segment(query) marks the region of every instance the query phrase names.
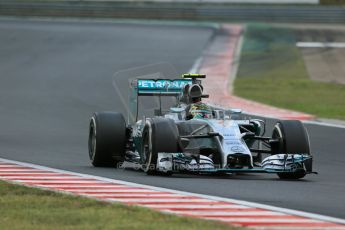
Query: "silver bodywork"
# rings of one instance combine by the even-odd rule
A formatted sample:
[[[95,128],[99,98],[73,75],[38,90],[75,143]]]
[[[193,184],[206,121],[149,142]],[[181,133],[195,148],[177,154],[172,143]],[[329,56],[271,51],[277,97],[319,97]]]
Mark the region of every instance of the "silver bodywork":
[[[232,120],[230,115],[237,115],[241,113],[241,109],[233,109],[228,111],[216,109],[214,114],[214,118],[210,119],[193,119],[193,120],[206,123],[212,128],[212,131],[220,134],[220,137],[218,138],[219,144],[221,148],[221,155],[222,161],[221,168],[225,168],[227,163],[228,156],[234,154],[241,154],[249,156],[251,168],[253,166],[253,160],[251,152],[248,147],[244,140],[240,130],[239,125],[244,124],[249,124],[249,120]],[[182,105],[182,109],[174,108],[171,109],[171,113],[166,114],[165,117],[173,119],[177,122],[185,119],[185,110]],[[228,116],[227,117],[226,112],[228,112]]]
[[[240,130],[240,125],[247,125],[251,122],[255,122],[260,126],[260,122],[256,120],[233,120],[228,116],[224,116],[225,111],[221,112],[222,116],[209,119],[193,119],[190,121],[184,121],[184,111],[174,108],[171,113],[165,115],[166,118],[174,119],[176,123],[183,122],[198,122],[207,124],[212,130],[214,132],[219,134],[218,138],[216,138],[219,144],[219,148],[221,156],[221,164],[219,168],[215,166],[212,159],[204,155],[200,155],[198,162],[194,160],[190,160],[185,162],[181,162],[181,157],[184,157],[183,153],[159,153],[157,164],[158,170],[163,172],[172,171],[179,171],[175,168],[190,171],[206,171],[213,172],[217,171],[232,172],[242,171],[249,172],[251,171],[272,173],[281,172],[295,171],[299,169],[303,169],[303,162],[308,159],[310,159],[310,155],[302,154],[278,154],[266,157],[261,162],[257,162],[254,166],[253,157],[250,148],[244,139],[244,135]],[[243,167],[229,169],[228,160],[232,155],[240,156],[246,156],[249,160],[249,164]],[[238,110],[236,110],[236,114],[239,114]],[[219,112],[215,114],[221,114]]]
[[[249,121],[226,120],[219,120],[211,119],[206,121],[212,128],[213,130],[221,135],[221,138],[219,138],[222,151],[222,168],[226,167],[226,163],[229,155],[236,154],[241,154],[249,156],[251,168],[253,166],[253,159],[250,151],[247,145],[243,139],[243,135],[241,133],[239,128],[239,124],[249,123]]]

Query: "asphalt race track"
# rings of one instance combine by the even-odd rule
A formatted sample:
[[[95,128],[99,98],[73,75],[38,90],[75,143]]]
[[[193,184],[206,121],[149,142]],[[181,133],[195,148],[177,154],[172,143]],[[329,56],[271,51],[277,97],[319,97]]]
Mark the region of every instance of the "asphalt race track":
[[[93,168],[89,162],[87,150],[88,120],[94,111],[111,110],[123,111],[124,109],[111,84],[113,73],[119,70],[160,62],[168,62],[174,65],[180,74],[189,70],[213,34],[213,29],[202,27],[155,25],[147,25],[75,22],[49,22],[10,20],[0,20],[0,157],[27,162],[78,172],[185,191],[239,199],[327,215],[345,219],[345,153],[343,149],[345,137],[345,129],[311,125],[307,125],[310,135],[312,151],[315,157],[314,166],[319,175],[310,175],[299,181],[283,181],[278,179],[276,175],[255,174],[231,175],[227,177],[176,175],[171,177],[149,176],[141,172],[130,170],[107,168]]]

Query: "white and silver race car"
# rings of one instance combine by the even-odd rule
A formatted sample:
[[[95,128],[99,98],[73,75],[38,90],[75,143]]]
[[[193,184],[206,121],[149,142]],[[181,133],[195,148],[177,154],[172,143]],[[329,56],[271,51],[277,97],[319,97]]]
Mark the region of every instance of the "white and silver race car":
[[[301,179],[307,174],[312,173],[312,159],[307,131],[301,122],[296,120],[283,120],[276,122],[271,136],[265,136],[266,125],[263,120],[255,119],[240,119],[241,111],[237,109],[227,110],[212,108],[212,114],[207,118],[187,118],[188,96],[185,91],[186,86],[201,85],[201,79],[206,75],[195,75],[187,74],[181,79],[135,79],[130,82],[129,88],[131,93],[129,99],[134,116],[126,121],[123,115],[117,112],[97,112],[91,117],[89,129],[89,155],[92,165],[96,167],[111,166],[136,167],[151,175],[156,174],[170,175],[174,173],[215,173],[219,174],[234,173],[276,173],[281,179]],[[154,99],[159,102],[159,108],[154,110],[152,116],[142,115],[139,100],[148,97]],[[163,109],[168,103],[170,109]]]

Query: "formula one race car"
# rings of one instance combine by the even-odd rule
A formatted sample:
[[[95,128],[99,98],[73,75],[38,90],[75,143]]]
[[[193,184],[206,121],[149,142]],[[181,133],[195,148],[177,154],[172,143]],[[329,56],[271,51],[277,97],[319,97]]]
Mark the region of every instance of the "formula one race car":
[[[113,166],[138,167],[150,175],[157,174],[170,175],[174,173],[198,173],[202,174],[211,173],[223,174],[230,173],[276,173],[281,179],[299,179],[312,172],[312,159],[309,143],[308,134],[301,121],[291,120],[283,120],[276,122],[271,136],[265,136],[266,126],[264,120],[254,119],[240,119],[241,111],[237,109],[226,110],[209,107],[206,111],[197,111],[201,113],[206,112],[208,117],[188,116],[189,110],[193,103],[190,98],[195,96],[200,98],[208,96],[199,93],[203,89],[200,78],[205,78],[205,75],[186,74],[182,79],[132,79],[129,86],[130,91],[129,104],[132,110],[131,115],[127,122],[122,114],[117,112],[97,112],[91,117],[89,131],[89,155],[92,165],[96,167]],[[150,111],[152,115],[142,114],[140,98],[152,99],[159,103],[159,108]]]

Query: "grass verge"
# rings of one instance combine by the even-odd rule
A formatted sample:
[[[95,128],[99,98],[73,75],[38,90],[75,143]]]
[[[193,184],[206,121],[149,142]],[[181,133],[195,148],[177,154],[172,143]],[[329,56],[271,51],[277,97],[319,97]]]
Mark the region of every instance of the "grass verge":
[[[239,96],[278,107],[300,111],[312,114],[321,117],[345,120],[345,85],[319,82],[310,80],[306,69],[302,55],[296,45],[295,32],[291,29],[281,28],[277,28],[262,24],[248,24],[244,39],[241,56],[238,74],[234,84],[234,93]]]
[[[144,208],[108,203],[81,197],[67,195],[23,186],[15,185],[6,182],[0,181],[0,223],[1,229],[24,229],[28,230],[33,229],[122,229],[208,229],[240,229],[238,228],[232,228],[227,225],[216,222],[164,214]]]
[[[320,4],[323,5],[345,5],[345,0],[320,0]]]

